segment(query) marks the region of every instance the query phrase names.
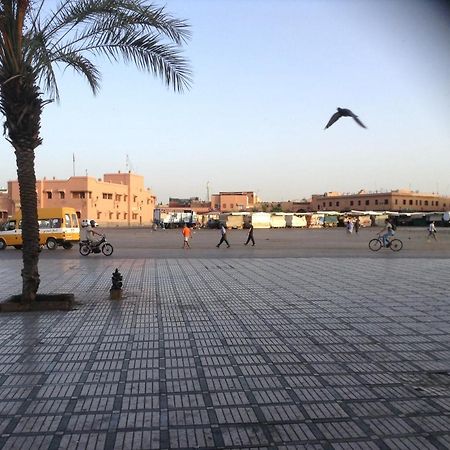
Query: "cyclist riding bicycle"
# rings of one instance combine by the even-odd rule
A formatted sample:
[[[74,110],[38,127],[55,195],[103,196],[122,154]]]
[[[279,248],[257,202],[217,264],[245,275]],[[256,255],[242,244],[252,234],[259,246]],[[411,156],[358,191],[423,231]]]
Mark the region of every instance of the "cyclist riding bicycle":
[[[383,244],[385,247],[389,247],[391,239],[395,234],[393,227],[393,226],[389,220],[390,219],[385,219],[385,224],[384,228],[377,234],[383,239]]]

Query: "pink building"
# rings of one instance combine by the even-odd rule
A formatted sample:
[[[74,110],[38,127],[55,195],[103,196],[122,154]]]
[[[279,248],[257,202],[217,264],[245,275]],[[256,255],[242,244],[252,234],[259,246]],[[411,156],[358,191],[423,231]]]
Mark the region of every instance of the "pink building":
[[[0,222],[6,220],[8,217],[10,209],[11,211],[12,206],[11,202],[8,196],[8,192],[3,190],[0,190]]]
[[[130,172],[124,173],[119,172],[114,174],[104,174],[103,180],[85,176],[75,176],[65,180],[47,179],[37,180],[36,187],[38,198],[38,207],[60,207],[65,206],[75,208],[80,219],[95,219],[100,226],[150,226],[153,222],[156,197],[150,190],[144,187],[144,177]],[[17,181],[8,181],[8,196],[10,203],[8,214],[12,215],[16,209],[20,208],[19,186]]]
[[[218,194],[213,194],[211,197],[211,208],[218,211],[222,212],[245,211],[254,207],[259,201],[255,193],[251,191],[246,192],[221,192]]]
[[[436,193],[423,193],[406,189],[398,189],[387,192],[368,192],[362,190],[355,194],[342,194],[338,192],[328,192],[321,195],[312,195],[311,204],[311,210],[316,211],[324,211],[328,210],[337,211],[348,211],[352,210],[373,211],[423,212],[442,211],[447,211],[450,207],[450,197],[441,195]]]

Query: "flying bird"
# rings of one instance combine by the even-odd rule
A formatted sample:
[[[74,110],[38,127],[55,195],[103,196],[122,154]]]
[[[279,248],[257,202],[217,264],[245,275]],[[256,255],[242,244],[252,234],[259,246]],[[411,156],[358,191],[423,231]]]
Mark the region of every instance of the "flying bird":
[[[367,128],[351,110],[345,108],[341,108],[337,107],[337,112],[332,115],[329,121],[325,127],[325,129],[329,128],[330,126],[336,122],[339,118],[344,117],[352,117],[361,127],[366,128]]]

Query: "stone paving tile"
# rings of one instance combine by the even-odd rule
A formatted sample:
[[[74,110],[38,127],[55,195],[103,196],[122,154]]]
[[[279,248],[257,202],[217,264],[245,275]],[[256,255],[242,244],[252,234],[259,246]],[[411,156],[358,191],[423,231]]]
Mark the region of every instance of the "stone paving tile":
[[[41,261],[41,292],[74,292],[80,305],[72,312],[13,313],[0,315],[0,449],[237,449],[241,450],[348,449],[450,449],[450,276],[450,261],[445,259],[317,258],[219,259],[51,260]],[[5,282],[0,300],[19,291],[20,261],[0,266],[0,275]],[[117,266],[124,276],[125,296],[120,302],[109,300],[110,276]]]

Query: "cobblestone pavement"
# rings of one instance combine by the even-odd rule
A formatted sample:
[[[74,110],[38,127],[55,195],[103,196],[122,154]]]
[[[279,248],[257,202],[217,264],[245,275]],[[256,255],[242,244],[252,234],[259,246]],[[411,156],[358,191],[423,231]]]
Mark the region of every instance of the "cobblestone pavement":
[[[0,315],[0,448],[7,449],[273,449],[450,449],[450,261],[446,259],[330,258],[126,259],[89,259],[79,260],[41,260],[41,293],[74,292],[80,305],[72,312],[10,313]],[[2,283],[1,300],[20,291],[21,260],[11,260],[0,266]],[[120,301],[109,301],[110,276],[117,266],[124,277],[125,298]]]

